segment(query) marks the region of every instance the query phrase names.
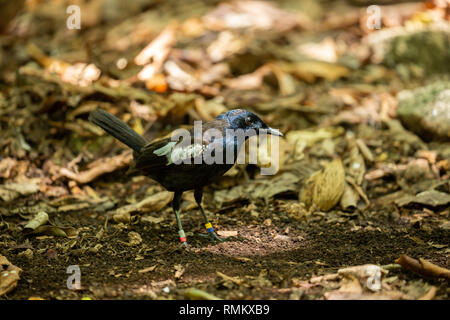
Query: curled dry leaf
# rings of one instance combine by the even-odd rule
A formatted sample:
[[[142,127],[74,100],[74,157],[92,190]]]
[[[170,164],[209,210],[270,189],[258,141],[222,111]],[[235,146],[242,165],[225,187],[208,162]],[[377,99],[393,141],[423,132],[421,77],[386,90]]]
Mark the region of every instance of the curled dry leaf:
[[[47,223],[49,218],[47,213],[44,211],[40,211],[34,216],[32,220],[31,220],[26,224],[24,228],[26,229],[30,229],[34,230],[40,226],[41,226]]]
[[[161,69],[170,52],[172,45],[175,43],[176,37],[177,24],[173,23],[168,26],[150,43],[136,56],[134,60],[137,65],[145,65],[143,69],[139,73],[137,78],[144,81],[150,79],[160,72]]]
[[[15,288],[20,277],[22,270],[18,267],[10,263],[5,256],[0,255],[0,296],[6,294]]]
[[[346,138],[348,146],[349,152],[348,158],[345,161],[347,165],[347,169],[346,171],[350,176],[354,178],[355,182],[359,185],[361,185],[363,181],[366,170],[364,159],[357,145],[356,139],[355,139],[353,134],[349,132]]]
[[[359,200],[359,196],[358,192],[354,190],[355,189],[351,186],[346,182],[345,181],[345,186],[344,191],[340,200],[340,206],[345,210],[353,210],[357,208],[358,200]]]
[[[116,170],[124,167],[130,164],[132,160],[132,154],[130,150],[126,150],[119,155],[113,157],[100,159],[100,161],[96,161],[96,165],[88,170],[79,173],[75,173],[65,168],[60,168],[60,174],[81,184],[87,183],[93,180],[102,174],[112,172]]]
[[[185,291],[185,297],[192,300],[221,300],[221,299],[200,289],[190,288]]]
[[[336,205],[344,192],[345,186],[345,175],[344,168],[340,159],[336,159],[328,163],[327,163],[323,169],[316,172],[307,180],[300,194],[300,201],[304,202],[307,207],[313,205],[317,206],[320,210],[328,211]]]
[[[423,276],[426,277],[436,278],[441,277],[450,280],[450,270],[436,265],[424,259],[420,258],[417,260],[406,255],[407,254],[403,254],[394,262],[399,264],[406,269]]]

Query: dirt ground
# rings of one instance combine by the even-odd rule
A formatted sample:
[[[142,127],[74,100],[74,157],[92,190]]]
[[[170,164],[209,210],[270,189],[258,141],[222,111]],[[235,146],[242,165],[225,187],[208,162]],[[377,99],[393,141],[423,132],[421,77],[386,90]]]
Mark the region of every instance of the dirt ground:
[[[201,214],[195,209],[182,213],[182,220],[188,236],[189,249],[182,248],[178,242],[175,221],[170,208],[150,214],[156,218],[163,217],[162,221],[156,224],[142,221],[137,215],[131,224],[117,224],[108,219],[111,214],[82,211],[57,216],[62,225],[69,225],[82,230],[77,238],[62,241],[52,236],[30,237],[19,234],[12,235],[14,245],[3,246],[9,237],[3,234],[0,253],[11,257],[11,262],[24,270],[21,281],[13,292],[7,295],[7,299],[27,299],[31,297],[58,299],[79,299],[89,297],[93,299],[184,299],[186,289],[196,287],[223,299],[321,299],[327,288],[320,285],[305,287],[295,285],[312,277],[335,272],[342,267],[367,264],[390,265],[403,253],[424,258],[443,267],[449,267],[448,250],[443,250],[450,241],[448,231],[436,227],[437,219],[428,217],[416,222],[410,217],[413,210],[404,214],[389,208],[360,213],[346,214],[341,212],[319,213],[300,219],[293,218],[285,208],[296,204],[297,200],[280,198],[268,205],[239,203],[221,210],[206,205],[207,211],[218,231],[237,231],[237,236],[222,243],[214,244],[198,234],[203,232]],[[67,289],[66,284],[69,275],[66,271],[69,265],[80,265],[82,290],[74,291]],[[397,278],[398,283],[424,281],[419,275],[394,267],[389,275]],[[436,299],[448,299],[448,282],[430,279],[428,283],[438,288]],[[140,244],[130,246],[128,233],[132,231],[140,234],[143,240]],[[31,260],[16,254],[30,247],[35,253]],[[234,282],[219,276],[217,271],[238,280]],[[248,206],[260,213],[257,217],[250,215]],[[142,273],[138,271],[155,266],[153,270]],[[132,187],[124,183],[123,188]]]

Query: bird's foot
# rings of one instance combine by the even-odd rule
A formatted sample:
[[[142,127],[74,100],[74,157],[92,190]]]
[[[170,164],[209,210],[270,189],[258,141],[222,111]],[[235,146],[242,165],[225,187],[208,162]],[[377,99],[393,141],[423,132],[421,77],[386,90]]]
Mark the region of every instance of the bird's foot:
[[[207,234],[199,234],[202,236],[206,237],[206,236],[210,238],[214,243],[217,242],[223,242],[227,239],[223,239],[219,237],[218,237],[214,230],[211,223],[209,222],[208,221],[205,225],[205,227],[208,232]]]
[[[208,232],[207,234],[201,233],[198,234],[203,237],[207,237],[211,239],[214,242],[223,242],[227,240],[227,238],[220,238],[214,231],[212,232]]]
[[[178,246],[176,250],[180,253],[185,252],[189,252],[194,248],[191,245],[186,242],[181,242]]]

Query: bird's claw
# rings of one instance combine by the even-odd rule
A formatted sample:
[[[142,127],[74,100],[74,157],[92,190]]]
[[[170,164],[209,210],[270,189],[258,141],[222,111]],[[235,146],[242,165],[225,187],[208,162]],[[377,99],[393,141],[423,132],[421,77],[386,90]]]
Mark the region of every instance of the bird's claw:
[[[206,234],[202,233],[198,234],[203,237],[208,237],[214,242],[224,242],[228,239],[223,239],[217,236],[218,235],[214,232],[209,232]]]
[[[186,242],[181,242],[180,247],[183,251],[184,250],[188,251],[192,248],[191,245],[190,245]]]

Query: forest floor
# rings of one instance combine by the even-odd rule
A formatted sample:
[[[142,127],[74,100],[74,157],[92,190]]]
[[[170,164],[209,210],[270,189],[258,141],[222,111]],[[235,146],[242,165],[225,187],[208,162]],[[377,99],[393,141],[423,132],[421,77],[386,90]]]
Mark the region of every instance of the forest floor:
[[[175,1],[143,1],[121,8],[121,0],[108,7],[87,1],[79,1],[84,18],[81,30],[66,30],[65,1],[27,2],[0,40],[0,66],[3,71],[0,82],[0,245],[0,299],[436,299],[449,299],[450,257],[450,144],[440,133],[416,130],[397,115],[401,92],[448,81],[448,70],[434,70],[409,55],[405,65],[399,53],[382,52],[381,61],[370,44],[370,35],[436,18],[436,12],[449,12],[429,1],[427,7],[422,3],[393,4],[381,30],[366,30],[367,8],[343,2],[285,1],[275,3],[196,1],[184,6]],[[117,115],[150,140],[163,136],[178,126],[192,124],[194,120],[208,120],[236,106],[258,112],[266,122],[282,131],[277,175],[265,176],[259,173],[261,164],[238,165],[216,183],[205,188],[203,204],[215,230],[228,241],[214,243],[204,236],[203,220],[190,191],[183,196],[181,219],[190,247],[184,248],[179,244],[176,221],[170,205],[172,195],[150,178],[127,174],[132,154],[88,120],[89,112],[99,107]],[[247,15],[245,26],[237,27],[228,25],[235,14]],[[82,287],[69,289],[78,268]],[[448,24],[448,14],[438,18]],[[250,19],[257,11],[261,19]],[[271,152],[259,152],[262,158]]]

